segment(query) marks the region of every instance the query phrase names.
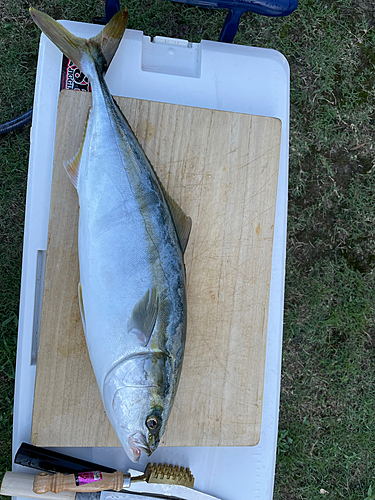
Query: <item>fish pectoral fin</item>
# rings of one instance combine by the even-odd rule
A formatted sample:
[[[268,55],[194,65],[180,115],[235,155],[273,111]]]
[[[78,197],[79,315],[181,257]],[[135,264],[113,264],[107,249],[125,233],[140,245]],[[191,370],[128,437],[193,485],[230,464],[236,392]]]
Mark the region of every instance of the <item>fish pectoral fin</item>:
[[[82,155],[83,147],[86,136],[87,128],[91,111],[91,107],[89,107],[86,120],[82,141],[79,149],[73,158],[69,161],[64,161],[63,164],[69,178],[76,189],[77,189],[78,182],[79,168]]]
[[[179,205],[175,201],[169,194],[162,185],[162,189],[171,213],[174,224],[181,248],[181,249],[184,254],[188,242],[191,230],[192,225],[192,221],[190,217],[186,215]]]
[[[79,305],[81,316],[84,332],[86,333],[86,325],[84,309],[83,305],[82,288],[81,284],[79,281],[78,288],[78,293]]]
[[[128,332],[131,332],[135,334],[144,346],[147,346],[151,337],[156,322],[158,310],[158,298],[155,287],[152,287],[151,291],[147,290],[145,294],[134,307],[131,317],[128,322]]]

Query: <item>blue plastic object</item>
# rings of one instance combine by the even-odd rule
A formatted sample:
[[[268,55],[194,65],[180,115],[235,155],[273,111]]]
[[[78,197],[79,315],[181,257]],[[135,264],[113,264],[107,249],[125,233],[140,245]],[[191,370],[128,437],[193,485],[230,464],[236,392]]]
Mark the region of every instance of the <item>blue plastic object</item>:
[[[264,16],[277,17],[286,16],[292,13],[298,7],[298,0],[172,0],[178,2],[200,7],[209,8],[230,9],[220,35],[219,41],[231,43],[237,31],[240,19],[243,13],[250,11]]]
[[[113,16],[120,10],[120,1],[118,0],[106,0],[105,4],[106,22],[107,24]]]
[[[230,9],[224,23],[219,39],[220,42],[232,43],[238,29],[240,19],[243,13],[250,11],[262,15],[273,17],[280,17],[289,15],[298,7],[298,0],[171,0],[177,2],[205,8]],[[105,6],[106,16],[106,22],[108,23],[115,13],[120,10],[120,4],[119,0],[106,0]]]

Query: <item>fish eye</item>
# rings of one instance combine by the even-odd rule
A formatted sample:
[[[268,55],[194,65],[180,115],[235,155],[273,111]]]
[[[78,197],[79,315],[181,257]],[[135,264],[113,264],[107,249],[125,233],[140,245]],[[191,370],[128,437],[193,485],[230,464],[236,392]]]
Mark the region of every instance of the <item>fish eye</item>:
[[[154,431],[159,427],[160,421],[159,417],[154,415],[150,415],[146,420],[146,424],[147,428],[151,431]]]

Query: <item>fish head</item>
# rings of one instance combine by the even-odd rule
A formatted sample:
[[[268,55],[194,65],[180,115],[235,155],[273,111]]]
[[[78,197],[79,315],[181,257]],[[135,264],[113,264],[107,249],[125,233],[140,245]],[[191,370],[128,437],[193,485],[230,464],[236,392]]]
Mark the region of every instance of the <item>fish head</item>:
[[[106,376],[103,389],[103,399],[105,408],[110,421],[121,443],[129,458],[134,462],[138,462],[143,450],[149,457],[158,446],[161,436],[164,431],[163,419],[164,369],[164,356],[148,352],[133,355],[126,358],[117,364]]]

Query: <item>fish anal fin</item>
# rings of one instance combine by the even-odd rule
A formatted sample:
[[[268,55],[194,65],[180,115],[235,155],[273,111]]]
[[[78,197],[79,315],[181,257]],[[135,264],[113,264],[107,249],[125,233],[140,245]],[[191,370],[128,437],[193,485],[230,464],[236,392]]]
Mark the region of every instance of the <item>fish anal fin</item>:
[[[77,189],[78,181],[78,175],[80,159],[78,152],[77,153],[70,161],[64,161],[64,167],[69,178],[76,189]]]
[[[83,135],[82,141],[79,149],[72,159],[69,161],[64,161],[63,164],[69,178],[76,189],[78,185],[79,169],[85,139],[91,110],[91,106],[88,111],[84,130]]]
[[[82,287],[80,282],[79,281],[78,288],[78,295],[79,305],[81,316],[84,332],[86,332],[86,323],[84,310],[82,292]]]
[[[148,290],[135,306],[128,322],[128,332],[134,333],[143,345],[146,346],[149,342],[155,326],[158,310],[158,299],[155,286],[150,290]]]

